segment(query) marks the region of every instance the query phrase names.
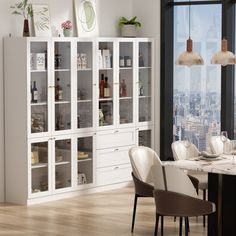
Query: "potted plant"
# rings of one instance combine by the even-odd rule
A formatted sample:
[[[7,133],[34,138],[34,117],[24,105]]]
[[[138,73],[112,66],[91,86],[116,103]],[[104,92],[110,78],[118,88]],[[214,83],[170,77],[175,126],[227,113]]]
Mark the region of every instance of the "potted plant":
[[[72,35],[72,22],[69,20],[66,21],[61,24],[62,30],[63,28],[63,33],[64,37],[71,37]]]
[[[11,10],[12,8],[13,10],[12,14],[17,15],[22,15],[24,17],[24,21],[23,36],[28,37],[26,36],[30,36],[29,31],[29,24],[28,20],[33,16],[32,4],[27,2],[29,1],[27,0],[23,0],[20,2],[16,3],[12,6],[10,6]]]
[[[136,37],[137,35],[137,27],[141,27],[141,23],[135,19],[137,19],[137,16],[134,17],[128,20],[126,17],[121,17],[119,21],[119,25],[121,28],[121,36],[124,37]]]

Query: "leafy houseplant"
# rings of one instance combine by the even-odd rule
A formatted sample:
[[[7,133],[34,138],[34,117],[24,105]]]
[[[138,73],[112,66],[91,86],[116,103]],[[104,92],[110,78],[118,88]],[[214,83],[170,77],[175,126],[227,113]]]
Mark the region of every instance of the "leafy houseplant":
[[[17,15],[22,15],[24,18],[24,23],[23,36],[29,36],[29,26],[28,19],[32,17],[33,15],[32,4],[27,1],[29,0],[21,0],[23,1],[13,4],[15,5],[10,6],[11,10],[12,8],[13,10],[12,14]]]
[[[119,21],[119,25],[121,28],[121,35],[124,37],[136,37],[137,33],[137,27],[141,27],[141,23],[138,21],[137,20],[137,16],[134,17],[130,19],[125,18],[127,17],[121,17]]]

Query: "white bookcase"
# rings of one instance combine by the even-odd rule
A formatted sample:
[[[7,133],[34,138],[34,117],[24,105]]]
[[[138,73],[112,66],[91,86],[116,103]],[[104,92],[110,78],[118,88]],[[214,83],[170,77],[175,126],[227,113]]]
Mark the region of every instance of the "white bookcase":
[[[145,38],[47,38],[4,38],[5,112],[6,180],[6,201],[23,204],[27,204],[56,199],[61,196],[72,196],[77,189],[79,194],[83,192],[99,191],[131,180],[128,150],[135,145],[145,145],[153,147],[154,139],[154,107],[153,40]],[[103,77],[105,84],[100,81]]]

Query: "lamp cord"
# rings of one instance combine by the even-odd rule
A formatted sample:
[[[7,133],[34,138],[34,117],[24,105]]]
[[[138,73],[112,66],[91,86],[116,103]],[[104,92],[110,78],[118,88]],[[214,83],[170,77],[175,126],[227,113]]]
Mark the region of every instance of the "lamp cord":
[[[189,39],[190,37],[190,31],[191,17],[191,11],[190,0],[189,1]]]

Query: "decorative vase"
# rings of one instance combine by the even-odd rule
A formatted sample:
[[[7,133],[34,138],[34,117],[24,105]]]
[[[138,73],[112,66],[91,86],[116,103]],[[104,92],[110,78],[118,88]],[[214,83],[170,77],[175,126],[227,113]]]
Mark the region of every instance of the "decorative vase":
[[[63,29],[63,33],[64,37],[71,37],[72,35],[72,30],[70,29]]]
[[[121,28],[121,36],[124,37],[136,37],[137,35],[137,29],[135,25],[123,25]]]
[[[27,37],[30,36],[29,29],[29,23],[28,19],[24,19],[23,35],[23,37]]]

